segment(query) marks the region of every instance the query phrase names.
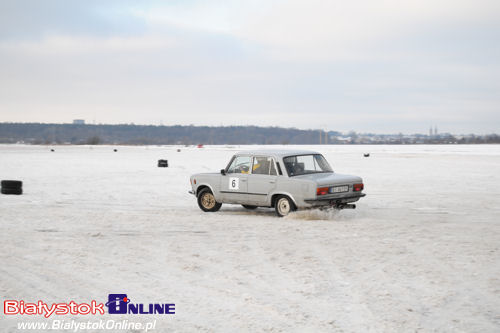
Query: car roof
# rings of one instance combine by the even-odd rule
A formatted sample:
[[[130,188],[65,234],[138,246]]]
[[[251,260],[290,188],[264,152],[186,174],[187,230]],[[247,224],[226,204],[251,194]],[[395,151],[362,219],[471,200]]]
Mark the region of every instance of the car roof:
[[[280,158],[288,156],[299,155],[320,154],[319,152],[308,150],[250,150],[246,151],[241,151],[236,153],[235,155],[259,155],[270,156]]]

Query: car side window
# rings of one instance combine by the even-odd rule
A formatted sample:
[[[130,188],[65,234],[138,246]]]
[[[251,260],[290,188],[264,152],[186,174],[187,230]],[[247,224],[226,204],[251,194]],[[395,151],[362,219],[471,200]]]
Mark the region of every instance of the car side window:
[[[266,157],[254,157],[253,161],[252,172],[254,174],[268,175],[269,174],[270,166],[270,158]]]
[[[250,170],[251,162],[251,157],[247,156],[238,156],[233,159],[233,160],[229,168],[228,169],[227,173],[233,173],[248,174]]]
[[[271,175],[276,175],[276,171],[273,158],[269,157],[254,157],[253,161],[252,170],[252,174]]]

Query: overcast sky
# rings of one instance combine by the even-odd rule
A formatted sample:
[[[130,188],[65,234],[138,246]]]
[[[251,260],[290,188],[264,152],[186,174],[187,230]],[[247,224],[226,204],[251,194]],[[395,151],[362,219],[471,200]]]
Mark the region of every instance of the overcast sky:
[[[307,0],[133,1],[52,1],[0,0],[0,122],[69,122],[78,118],[97,123],[228,125],[262,125],[382,133],[427,133],[430,126],[437,126],[440,132],[463,133],[500,133],[500,0],[441,0],[331,1]]]

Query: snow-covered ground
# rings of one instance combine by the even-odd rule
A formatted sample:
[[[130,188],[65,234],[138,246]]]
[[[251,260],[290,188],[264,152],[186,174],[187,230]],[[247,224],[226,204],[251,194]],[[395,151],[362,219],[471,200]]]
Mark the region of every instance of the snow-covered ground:
[[[356,209],[333,213],[314,211],[297,212],[283,219],[276,218],[272,209],[245,210],[241,207],[224,205],[218,213],[203,213],[189,193],[189,174],[221,170],[236,150],[279,148],[250,146],[235,147],[207,146],[203,149],[179,147],[43,146],[1,145],[0,150],[0,179],[20,179],[25,183],[23,196],[0,196],[0,294],[2,303],[8,299],[53,302],[88,302],[93,299],[106,303],[108,293],[126,293],[133,303],[176,303],[176,315],[128,315],[126,319],[143,322],[157,319],[156,331],[211,331],[384,332],[419,331],[500,332],[500,146],[325,146],[299,147],[320,151],[327,157],[336,172],[360,175],[364,180],[366,197],[359,201]],[[16,332],[16,323],[41,319],[27,316],[4,316],[2,307],[0,330]],[[169,159],[170,168],[156,168],[157,159]],[[77,316],[76,320],[94,320],[93,316]],[[363,152],[371,152],[370,158],[363,158]],[[116,319],[116,314],[103,317]]]

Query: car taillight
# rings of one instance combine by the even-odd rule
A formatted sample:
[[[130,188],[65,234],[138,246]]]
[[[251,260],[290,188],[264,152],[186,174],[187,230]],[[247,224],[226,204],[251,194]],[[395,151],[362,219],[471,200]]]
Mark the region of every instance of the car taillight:
[[[365,186],[361,183],[362,184],[354,184],[353,187],[353,191],[362,191],[364,187]]]
[[[317,188],[317,195],[324,195],[328,194],[329,188],[330,187],[320,187],[322,188]]]
[[[194,179],[194,184],[196,184],[196,179]]]

